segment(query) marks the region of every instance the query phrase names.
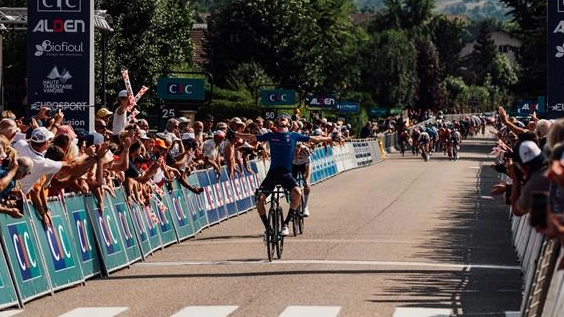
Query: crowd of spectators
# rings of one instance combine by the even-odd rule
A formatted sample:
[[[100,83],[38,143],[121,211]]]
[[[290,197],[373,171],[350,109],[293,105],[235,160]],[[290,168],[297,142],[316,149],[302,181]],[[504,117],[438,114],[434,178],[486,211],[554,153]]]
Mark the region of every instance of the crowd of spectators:
[[[498,108],[497,132],[498,141],[493,153],[497,153],[497,161],[491,166],[503,176],[502,180],[492,188],[492,195],[504,195],[506,203],[511,206],[512,213],[519,217],[529,214],[529,223],[538,232],[544,235],[549,239],[559,239],[562,244],[564,240],[564,118],[555,120],[540,119],[533,113],[530,118],[521,121],[514,117],[509,117],[502,107]],[[559,262],[558,269],[564,269],[564,256]]]
[[[65,123],[64,114],[61,110],[54,113],[47,108],[41,108],[35,116],[19,118],[9,111],[4,111],[0,123],[0,157],[2,164],[0,171],[0,211],[14,217],[23,217],[23,203],[29,198],[46,226],[51,224],[51,217],[47,202],[50,196],[57,196],[67,192],[92,193],[96,199],[100,212],[104,210],[104,193],[115,195],[116,186],[123,186],[129,203],[134,201],[142,205],[148,205],[152,193],[159,188],[170,189],[173,180],[178,180],[181,185],[199,195],[203,189],[189,183],[188,177],[194,170],[212,168],[219,174],[221,166],[225,165],[230,178],[245,171],[251,172],[248,162],[252,159],[269,157],[268,145],[259,143],[250,144],[236,137],[235,132],[258,134],[277,131],[274,122],[257,117],[253,118],[236,117],[219,120],[208,114],[200,121],[192,122],[185,117],[169,118],[163,131],[150,130],[147,120],[135,117],[137,113],[126,91],[120,91],[112,109],[100,108],[96,113],[94,132],[80,131]],[[350,136],[350,126],[339,122],[329,122],[325,119],[317,119],[310,122],[300,117],[299,110],[294,113],[291,131],[298,131],[304,134],[326,136],[337,133],[338,144]]]

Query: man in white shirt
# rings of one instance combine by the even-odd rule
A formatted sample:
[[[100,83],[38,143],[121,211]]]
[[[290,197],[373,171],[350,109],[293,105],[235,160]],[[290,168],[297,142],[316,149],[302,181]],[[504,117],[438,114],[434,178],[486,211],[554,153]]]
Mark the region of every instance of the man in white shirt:
[[[118,135],[125,127],[127,123],[127,113],[132,107],[129,100],[128,95],[126,90],[121,90],[118,95],[115,105],[116,107],[114,111],[112,123],[112,130],[114,135]]]
[[[13,146],[18,152],[19,156],[24,157],[29,157],[33,162],[33,166],[28,175],[20,179],[22,190],[27,196],[34,188],[35,183],[44,175],[49,175],[57,173],[64,169],[67,173],[78,176],[82,175],[91,167],[96,163],[98,158],[95,154],[92,148],[87,148],[87,153],[75,158],[72,162],[62,161],[55,161],[44,157],[44,154],[51,144],[54,137],[53,133],[44,127],[40,127],[33,130],[30,141],[22,140],[17,141]],[[44,224],[51,224],[49,210],[46,206],[34,204],[37,210],[42,216]],[[104,155],[106,151],[102,151]]]

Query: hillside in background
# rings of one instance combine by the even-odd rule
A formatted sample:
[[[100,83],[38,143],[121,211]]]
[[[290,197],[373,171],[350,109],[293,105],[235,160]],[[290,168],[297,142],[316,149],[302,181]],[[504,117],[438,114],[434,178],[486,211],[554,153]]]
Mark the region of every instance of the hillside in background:
[[[479,20],[485,18],[493,18],[497,20],[503,21],[511,19],[506,14],[508,11],[504,4],[503,4],[497,0],[435,0],[435,11],[439,13],[461,15],[465,15],[474,20]],[[366,12],[378,10],[384,6],[384,0],[354,0],[361,11]]]

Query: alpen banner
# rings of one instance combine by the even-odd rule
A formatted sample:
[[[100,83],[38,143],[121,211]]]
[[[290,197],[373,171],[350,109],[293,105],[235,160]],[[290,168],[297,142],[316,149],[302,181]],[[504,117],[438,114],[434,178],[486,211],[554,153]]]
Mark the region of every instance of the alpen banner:
[[[547,110],[549,118],[557,118],[564,117],[564,28],[564,0],[549,0],[547,10],[547,30],[548,36],[547,41],[548,45],[547,52],[548,75],[547,90]]]
[[[27,92],[28,106],[27,113],[32,114],[38,111],[40,107],[45,106],[51,109],[61,109],[65,116],[65,122],[72,125],[75,129],[80,128],[89,130],[93,110],[90,109],[94,102],[93,93],[93,27],[92,23],[93,9],[92,0],[28,0],[27,66]]]

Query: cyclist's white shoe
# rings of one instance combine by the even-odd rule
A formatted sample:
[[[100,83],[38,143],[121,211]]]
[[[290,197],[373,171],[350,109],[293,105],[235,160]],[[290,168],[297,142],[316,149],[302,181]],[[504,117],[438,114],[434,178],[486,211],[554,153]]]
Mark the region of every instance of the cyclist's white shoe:
[[[288,236],[290,233],[288,226],[289,225],[283,225],[281,232],[280,230],[280,235],[283,236]]]
[[[309,217],[310,215],[309,209],[308,206],[306,206],[303,211],[302,216],[305,217]]]

